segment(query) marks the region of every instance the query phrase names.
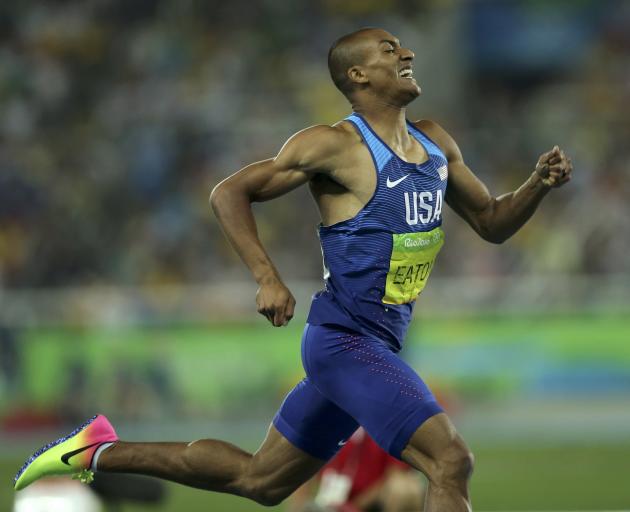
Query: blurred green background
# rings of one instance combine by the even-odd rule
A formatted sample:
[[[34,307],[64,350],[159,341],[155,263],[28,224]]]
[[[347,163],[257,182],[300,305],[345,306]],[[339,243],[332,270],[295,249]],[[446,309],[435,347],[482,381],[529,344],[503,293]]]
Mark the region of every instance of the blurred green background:
[[[424,376],[449,411],[478,458],[473,483],[473,501],[478,510],[587,510],[624,509],[630,501],[630,489],[626,484],[630,451],[630,399],[628,395],[630,356],[628,315],[584,314],[494,315],[419,319],[410,333],[405,357]],[[73,416],[79,421],[83,410],[105,410],[125,439],[186,440],[201,437],[215,437],[233,441],[251,450],[256,448],[276,407],[288,389],[303,376],[299,355],[300,320],[283,329],[273,329],[262,321],[245,324],[227,323],[203,326],[33,328],[22,330],[24,385],[8,402],[39,412],[40,418],[22,417],[16,409],[8,425],[10,444],[4,444],[1,470],[6,484],[32,449],[61,431],[40,428],[24,439],[18,430],[32,421],[56,425]],[[169,489],[165,510],[254,510],[261,508],[241,499],[189,490],[173,484]],[[8,509],[12,493],[2,493],[0,508]],[[122,510],[148,510],[127,505]]]
[[[207,197],[214,184],[249,162],[273,156],[292,133],[315,123],[333,123],[351,113],[344,99],[332,86],[326,67],[326,52],[335,38],[363,26],[385,27],[415,52],[415,75],[424,92],[409,108],[410,119],[433,118],[455,137],[468,164],[496,195],[518,187],[532,171],[538,156],[557,143],[572,157],[575,169],[571,185],[550,193],[530,222],[503,246],[487,245],[451,212],[444,212],[446,243],[427,288],[420,297],[403,356],[433,388],[477,456],[472,492],[475,510],[630,510],[630,78],[630,2],[623,0],[316,0],[311,2],[156,0],[25,1],[0,3],[0,463],[0,510],[12,510],[12,476],[29,454],[97,412],[107,414],[123,437],[132,440],[187,440],[215,436],[255,450],[284,395],[303,376],[298,344],[311,295],[321,287],[321,254],[315,231],[319,217],[305,189],[255,208],[262,240],[297,299],[296,317],[288,328],[274,329],[254,313],[255,286],[208,211]],[[260,508],[244,500],[168,485],[165,503],[148,508],[123,504],[121,510],[248,511]]]

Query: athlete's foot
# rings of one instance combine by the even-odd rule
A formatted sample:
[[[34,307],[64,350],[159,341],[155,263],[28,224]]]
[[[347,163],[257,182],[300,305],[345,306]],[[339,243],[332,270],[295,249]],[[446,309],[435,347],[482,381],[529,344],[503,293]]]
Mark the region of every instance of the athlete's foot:
[[[74,474],[73,478],[76,478],[87,484],[93,479],[93,473],[91,468],[94,455],[99,446],[105,443],[112,443],[118,440],[115,430],[105,416],[97,415],[92,418],[69,434],[57,440],[42,447],[29,458],[15,476],[15,490],[21,490],[35,481],[45,476],[54,475],[67,475]]]

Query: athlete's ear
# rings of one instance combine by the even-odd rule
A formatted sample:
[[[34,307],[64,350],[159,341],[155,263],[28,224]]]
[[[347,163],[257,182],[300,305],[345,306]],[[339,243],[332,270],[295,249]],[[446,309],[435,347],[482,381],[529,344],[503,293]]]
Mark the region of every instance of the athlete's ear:
[[[360,66],[354,66],[349,68],[347,72],[348,76],[352,82],[357,83],[367,83],[368,79],[366,75]]]

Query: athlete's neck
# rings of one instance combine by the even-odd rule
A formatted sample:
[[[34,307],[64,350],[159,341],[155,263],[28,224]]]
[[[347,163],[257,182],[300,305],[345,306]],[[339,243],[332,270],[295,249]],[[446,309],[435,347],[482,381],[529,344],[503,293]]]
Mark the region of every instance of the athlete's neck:
[[[372,128],[386,144],[390,146],[393,150],[405,151],[413,142],[408,133],[406,122],[406,108],[384,104],[371,104],[367,106],[357,103],[353,103],[353,110],[363,116]]]

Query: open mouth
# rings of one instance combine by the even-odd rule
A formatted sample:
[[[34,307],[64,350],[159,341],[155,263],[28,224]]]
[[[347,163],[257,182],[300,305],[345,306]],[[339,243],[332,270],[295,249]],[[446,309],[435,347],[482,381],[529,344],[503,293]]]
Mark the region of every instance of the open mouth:
[[[413,74],[413,69],[410,67],[405,67],[399,71],[399,75],[401,78],[413,80],[414,79]]]

